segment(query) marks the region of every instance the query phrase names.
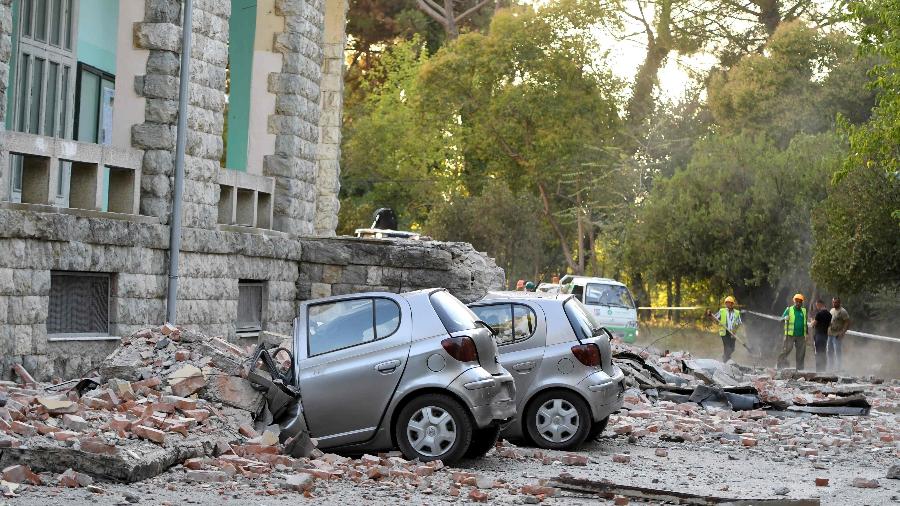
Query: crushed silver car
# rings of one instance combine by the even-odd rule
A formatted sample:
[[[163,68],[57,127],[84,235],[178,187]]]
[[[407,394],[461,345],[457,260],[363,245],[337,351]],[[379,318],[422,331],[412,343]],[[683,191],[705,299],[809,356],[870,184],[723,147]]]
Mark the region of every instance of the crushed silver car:
[[[503,436],[512,439],[523,438],[542,448],[555,449],[574,449],[586,440],[596,438],[605,429],[610,415],[620,409],[623,402],[624,374],[612,361],[609,331],[602,329],[587,309],[574,296],[515,292],[490,293],[482,300],[470,305],[478,317],[494,329],[499,346],[501,364],[512,372],[516,381],[518,418],[504,429]]]
[[[502,424],[515,416],[515,387],[513,378],[499,363],[497,346],[489,329],[460,301],[443,288],[405,293],[363,293],[312,300],[302,303],[294,323],[295,378],[307,427],[321,449],[354,453],[399,447],[407,458],[428,461],[440,459],[447,463],[485,454],[496,442]]]

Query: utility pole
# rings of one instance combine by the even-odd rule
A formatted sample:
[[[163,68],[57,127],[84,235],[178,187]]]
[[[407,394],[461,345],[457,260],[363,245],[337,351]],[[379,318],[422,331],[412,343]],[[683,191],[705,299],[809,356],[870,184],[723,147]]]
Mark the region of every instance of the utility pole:
[[[176,139],[175,173],[173,203],[170,221],[169,268],[167,298],[167,309],[166,318],[168,323],[176,325],[176,312],[179,262],[182,230],[182,207],[184,180],[184,166],[186,142],[190,73],[190,67],[192,36],[192,0],[184,0],[182,17],[183,23],[181,62],[179,76],[179,99]]]

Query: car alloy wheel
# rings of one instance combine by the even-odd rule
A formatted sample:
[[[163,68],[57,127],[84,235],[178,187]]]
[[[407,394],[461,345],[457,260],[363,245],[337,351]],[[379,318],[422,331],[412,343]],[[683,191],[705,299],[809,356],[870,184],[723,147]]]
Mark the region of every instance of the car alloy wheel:
[[[406,459],[426,462],[440,459],[448,466],[463,458],[471,445],[474,429],[470,415],[464,405],[447,395],[435,393],[428,393],[409,400],[400,410],[393,425],[395,439]]]
[[[528,438],[536,445],[542,448],[556,450],[567,450],[579,447],[585,440],[591,427],[591,415],[589,406],[577,393],[563,389],[555,389],[542,392],[529,401],[523,413],[523,427]]]
[[[429,457],[439,457],[448,451],[453,445],[457,438],[457,432],[456,423],[450,413],[437,406],[425,406],[414,413],[408,422],[406,432],[409,443],[417,452]]]
[[[578,412],[572,404],[563,399],[555,398],[547,401],[538,408],[535,417],[535,425],[539,434],[545,439],[554,443],[566,443],[577,433],[580,423]]]

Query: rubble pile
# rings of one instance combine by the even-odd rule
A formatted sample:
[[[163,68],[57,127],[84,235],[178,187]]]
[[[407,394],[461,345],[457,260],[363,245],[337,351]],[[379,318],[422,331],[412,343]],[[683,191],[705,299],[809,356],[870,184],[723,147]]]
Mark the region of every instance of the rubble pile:
[[[681,352],[660,356],[616,342],[615,361],[627,375],[623,410],[610,417],[607,433],[637,439],[653,435],[662,441],[696,443],[704,442],[739,447],[775,446],[786,455],[813,460],[826,459],[842,447],[853,445],[900,458],[900,384],[895,380],[887,384],[876,378],[859,379],[792,370],[753,369],[706,359],[693,359],[689,354]]]

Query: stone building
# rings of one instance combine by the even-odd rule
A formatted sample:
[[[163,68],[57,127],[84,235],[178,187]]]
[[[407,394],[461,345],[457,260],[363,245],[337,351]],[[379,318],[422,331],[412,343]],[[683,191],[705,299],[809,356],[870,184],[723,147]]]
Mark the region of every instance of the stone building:
[[[114,346],[119,336],[164,320],[182,27],[181,0],[0,0],[0,367],[0,377],[9,376],[10,363],[21,362],[38,377],[72,377],[87,371]],[[184,197],[183,235],[177,321],[237,341],[254,338],[261,330],[288,333],[298,302],[311,297],[373,289],[394,291],[444,285],[463,298],[473,298],[502,282],[503,274],[490,259],[465,244],[376,241],[334,237],[338,213],[340,123],[346,0],[194,0]]]

